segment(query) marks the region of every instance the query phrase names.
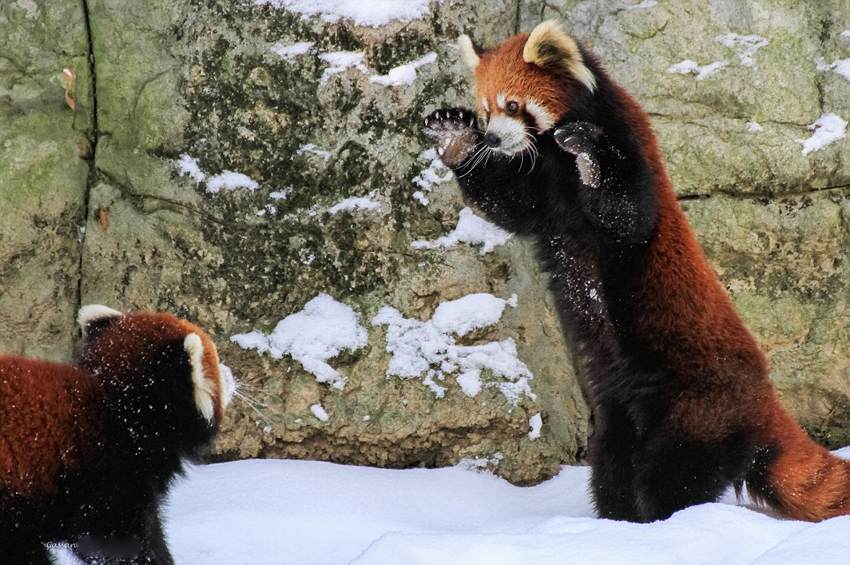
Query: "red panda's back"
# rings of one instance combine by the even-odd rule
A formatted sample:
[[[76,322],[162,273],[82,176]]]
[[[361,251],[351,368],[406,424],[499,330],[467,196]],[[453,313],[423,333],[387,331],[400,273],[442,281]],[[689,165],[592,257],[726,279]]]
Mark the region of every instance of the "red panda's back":
[[[95,456],[102,436],[98,423],[101,419],[100,385],[90,375],[78,368],[49,362],[12,357],[0,357],[0,500],[41,498],[53,494],[62,476],[84,466],[87,459]]]

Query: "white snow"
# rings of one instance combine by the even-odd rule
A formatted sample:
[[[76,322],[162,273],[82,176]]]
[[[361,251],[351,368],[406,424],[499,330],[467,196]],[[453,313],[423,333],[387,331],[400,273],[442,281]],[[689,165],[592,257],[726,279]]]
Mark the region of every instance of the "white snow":
[[[805,155],[811,152],[819,150],[833,142],[845,137],[847,122],[833,113],[824,114],[813,123],[807,126],[809,130],[814,129],[815,133],[810,137],[806,139],[796,139],[803,145],[802,154]]]
[[[420,18],[429,13],[430,0],[268,0],[253,0],[253,5],[266,5],[300,14],[304,17],[320,16],[322,20],[333,24],[344,18],[351,19],[357,25],[375,27],[379,27],[395,20],[405,22]]]
[[[182,154],[180,158],[176,163],[179,175],[182,176],[189,175],[195,182],[200,183],[206,179],[206,176],[200,168],[197,158],[193,158],[187,154]]]
[[[764,130],[763,126],[762,126],[756,122],[752,121],[750,121],[746,123],[748,131],[751,132],[759,132],[764,131]]]
[[[486,386],[498,388],[510,403],[517,404],[523,395],[535,398],[528,384],[532,376],[526,365],[517,358],[516,345],[512,339],[467,346],[457,344],[456,337],[463,337],[473,330],[490,326],[498,322],[508,301],[481,292],[440,304],[429,321],[423,322],[405,317],[396,309],[388,306],[381,309],[373,319],[371,324],[387,326],[387,351],[391,353],[387,375],[403,378],[422,378],[425,385],[439,398],[443,397],[447,389],[436,382],[443,382],[447,375],[454,375],[463,392],[473,398]],[[492,374],[485,383],[482,378],[482,370],[489,370]]]
[[[587,493],[588,467],[563,467],[557,477],[533,487],[516,487],[484,471],[498,462],[496,455],[467,460],[468,465],[437,469],[390,470],[310,461],[253,460],[193,467],[173,487],[164,506],[166,535],[177,565],[662,565],[846,565],[850,551],[850,515],[815,524],[778,520],[736,504],[729,494],[721,502],[686,508],[665,521],[645,525],[596,519]],[[59,565],[79,565],[63,550]]]
[[[293,187],[289,186],[284,189],[285,190],[272,192],[268,195],[273,199],[278,200],[286,199],[293,191]]]
[[[376,192],[374,191],[365,197],[353,197],[342,200],[328,210],[329,214],[333,215],[341,211],[363,210],[380,211],[380,204],[372,199]]]
[[[412,179],[412,182],[426,191],[430,191],[434,184],[438,184],[450,181],[454,178],[453,172],[445,166],[439,158],[435,149],[431,148],[422,152],[417,158],[421,161],[425,161],[429,163],[428,168],[425,169]]]
[[[338,51],[340,52],[334,52],[324,53],[318,56],[321,60],[329,65],[324,71],[320,80],[320,85],[325,85],[332,76],[343,72],[348,69],[353,68],[365,73],[369,71],[363,63],[365,52]]]
[[[510,234],[497,226],[475,215],[471,209],[467,207],[460,211],[457,225],[451,232],[432,241],[417,240],[411,243],[412,247],[416,249],[452,248],[462,242],[472,245],[481,245],[480,254],[484,254],[493,251],[497,245],[503,245],[511,238]]]
[[[626,10],[630,11],[631,10],[652,8],[657,6],[657,0],[644,0],[638,4],[634,5],[626,6]]]
[[[714,39],[727,47],[738,51],[741,64],[748,67],[754,66],[754,61],[753,57],[758,50],[768,45],[768,40],[762,37],[755,35],[742,35],[731,33],[726,35],[718,36]]]
[[[430,200],[426,197],[422,191],[415,191],[412,195],[412,197],[421,203],[422,205],[427,206],[430,202]]]
[[[696,80],[701,80],[713,76],[729,63],[725,60],[716,62],[702,66],[691,60],[686,60],[668,67],[667,72],[685,75],[690,74],[696,74]]]
[[[269,49],[285,60],[290,61],[295,59],[295,57],[309,53],[315,44],[314,42],[300,42],[292,44],[284,45],[280,43],[276,43]]]
[[[532,440],[539,438],[540,436],[542,425],[542,416],[539,412],[530,418],[529,421],[530,430],[527,436]]]
[[[327,422],[330,418],[324,408],[319,404],[315,404],[310,406],[310,411],[315,417],[323,422]]]
[[[842,37],[850,38],[850,30],[845,30],[839,35]]]
[[[829,64],[827,64],[823,58],[821,57],[816,59],[816,69],[820,71],[826,71],[831,70],[842,76],[847,80],[850,81],[850,58],[840,60],[836,60]]]
[[[367,331],[359,322],[357,315],[350,307],[335,300],[327,294],[321,293],[306,304],[302,311],[290,315],[280,321],[272,332],[268,335],[256,330],[249,333],[231,336],[231,340],[245,349],[255,349],[261,354],[267,352],[276,360],[288,355],[300,362],[305,370],[315,375],[318,382],[327,383],[338,389],[343,389],[347,380],[326,362],[344,350],[354,351],[365,346],[368,338]]]
[[[390,70],[387,75],[372,75],[369,81],[386,86],[395,86],[410,85],[416,80],[417,76],[416,69],[424,65],[434,63],[437,58],[437,54],[433,51],[410,63],[398,66]]]
[[[296,150],[296,155],[299,156],[306,153],[311,153],[316,155],[322,158],[326,162],[328,162],[332,154],[328,151],[319,149],[315,144],[309,143]]]
[[[221,173],[208,179],[206,185],[206,191],[209,193],[217,193],[223,190],[235,190],[241,188],[246,188],[253,191],[259,188],[259,184],[255,181],[246,175],[241,173],[226,170]]]

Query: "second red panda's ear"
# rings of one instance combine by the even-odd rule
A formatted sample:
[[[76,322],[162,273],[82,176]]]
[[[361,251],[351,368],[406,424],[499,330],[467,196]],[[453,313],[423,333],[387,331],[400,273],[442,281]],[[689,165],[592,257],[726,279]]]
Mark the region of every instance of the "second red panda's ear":
[[[90,341],[94,339],[115,320],[124,315],[121,312],[105,306],[96,304],[92,304],[81,307],[78,313],[77,320],[85,340]]]
[[[538,25],[531,33],[524,47],[523,58],[526,63],[544,67],[563,64],[573,77],[593,92],[596,86],[596,79],[592,72],[586,65],[577,43],[563,28],[556,20],[548,20]]]

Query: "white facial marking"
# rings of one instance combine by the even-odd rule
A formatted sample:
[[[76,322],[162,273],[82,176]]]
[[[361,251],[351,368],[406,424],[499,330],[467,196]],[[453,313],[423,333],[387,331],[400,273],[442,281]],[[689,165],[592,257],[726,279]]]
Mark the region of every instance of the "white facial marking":
[[[499,146],[496,150],[509,155],[513,155],[519,153],[525,148],[526,132],[524,123],[520,120],[503,115],[499,115],[492,119],[487,128],[487,133],[491,133],[500,138],[501,142]]]
[[[97,304],[92,304],[81,307],[78,313],[77,321],[84,334],[87,325],[94,321],[111,317],[120,317],[123,315],[121,312],[105,306]]]
[[[506,98],[505,94],[501,93],[499,93],[496,100],[498,108],[504,110],[506,102]]]
[[[482,105],[486,112],[489,112],[490,110],[489,105],[487,99],[482,97],[481,102],[482,100]]]
[[[234,395],[237,387],[235,378],[231,369],[227,366],[220,363],[219,365],[219,369],[221,377],[222,397],[222,403],[223,407],[228,406]]]
[[[184,340],[184,348],[189,357],[192,373],[192,380],[194,387],[194,398],[197,409],[208,422],[212,422],[214,414],[214,405],[213,400],[214,392],[212,383],[206,379],[203,367],[203,359],[204,349],[201,337],[194,333],[189,333]]]
[[[551,114],[540,104],[533,100],[528,100],[526,103],[526,111],[533,117],[538,128],[541,133],[550,130],[555,124],[555,117]]]

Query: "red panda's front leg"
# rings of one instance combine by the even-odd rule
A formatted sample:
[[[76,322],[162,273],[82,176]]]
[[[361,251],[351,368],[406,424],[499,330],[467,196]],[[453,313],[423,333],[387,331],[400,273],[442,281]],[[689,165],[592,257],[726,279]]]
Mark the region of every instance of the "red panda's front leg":
[[[446,166],[454,170],[458,168],[472,156],[479,141],[480,135],[475,126],[475,114],[470,110],[456,108],[437,110],[423,120],[424,133],[434,144],[439,157]]]
[[[559,147],[574,157],[580,181],[578,197],[590,222],[607,238],[621,244],[632,245],[646,242],[655,225],[656,211],[656,192],[649,169],[636,148],[616,147],[599,126],[584,122],[571,122],[553,130],[553,136]]]

